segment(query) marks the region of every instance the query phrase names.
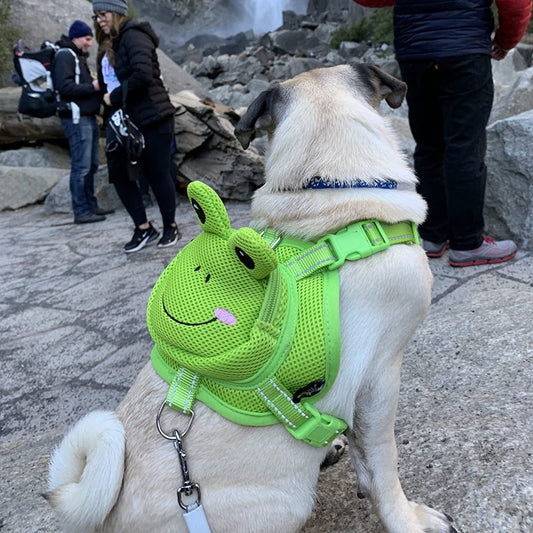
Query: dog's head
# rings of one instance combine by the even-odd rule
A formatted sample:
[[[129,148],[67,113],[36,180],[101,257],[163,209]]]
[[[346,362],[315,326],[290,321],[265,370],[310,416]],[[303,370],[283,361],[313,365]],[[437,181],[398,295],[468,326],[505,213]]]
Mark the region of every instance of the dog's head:
[[[256,129],[264,129],[271,135],[285,116],[287,109],[295,98],[301,98],[303,93],[308,100],[315,97],[318,105],[328,105],[323,97],[327,98],[327,92],[331,91],[331,101],[333,106],[342,90],[351,92],[353,97],[364,101],[375,109],[379,107],[380,102],[384,99],[390,107],[397,108],[401,105],[407,90],[407,85],[374,65],[370,64],[353,62],[346,65],[317,69],[303,73],[290,80],[280,83],[273,84],[270,88],[263,92],[253,101],[235,129],[235,135],[244,149],[248,148],[249,144],[255,137]]]

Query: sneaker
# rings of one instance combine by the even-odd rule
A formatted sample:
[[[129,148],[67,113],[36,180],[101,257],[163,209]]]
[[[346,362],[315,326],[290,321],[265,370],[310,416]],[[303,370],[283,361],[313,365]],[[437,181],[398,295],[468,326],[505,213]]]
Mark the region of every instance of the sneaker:
[[[487,264],[492,264],[505,262],[513,258],[516,254],[517,250],[517,246],[513,241],[509,240],[497,241],[490,237],[485,236],[482,244],[478,248],[471,250],[449,250],[449,265],[456,267],[462,267]]]
[[[106,219],[106,217],[102,215],[94,213],[89,213],[76,218],[75,216],[74,223],[77,224],[93,223],[97,222],[102,221]]]
[[[163,235],[158,244],[158,248],[162,248],[171,246],[177,243],[177,242],[181,237],[181,235],[176,224],[166,228],[164,228]]]
[[[135,252],[143,248],[147,244],[153,241],[159,237],[159,233],[150,223],[148,228],[146,229],[135,228],[135,230],[132,238],[124,247],[124,252],[129,253]]]
[[[428,258],[440,258],[449,247],[448,242],[436,243],[429,241],[425,240],[421,240],[422,246]]]
[[[106,215],[111,214],[115,212],[115,210],[111,208],[109,209],[102,208],[98,206],[94,212],[97,215]]]

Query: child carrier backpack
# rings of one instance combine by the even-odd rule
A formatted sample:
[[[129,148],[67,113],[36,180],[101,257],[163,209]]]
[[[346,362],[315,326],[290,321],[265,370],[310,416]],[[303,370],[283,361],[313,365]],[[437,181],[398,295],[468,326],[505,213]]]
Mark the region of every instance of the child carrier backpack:
[[[65,107],[71,108],[67,102],[62,102],[53,85],[51,69],[55,55],[61,49],[49,41],[44,41],[39,50],[31,50],[20,39],[13,49],[13,59],[15,72],[18,77],[18,83],[23,87],[18,106],[19,121],[22,114],[37,118],[46,118],[56,115],[58,111]],[[79,61],[75,53],[69,50],[75,58],[76,64],[76,83],[79,83]]]

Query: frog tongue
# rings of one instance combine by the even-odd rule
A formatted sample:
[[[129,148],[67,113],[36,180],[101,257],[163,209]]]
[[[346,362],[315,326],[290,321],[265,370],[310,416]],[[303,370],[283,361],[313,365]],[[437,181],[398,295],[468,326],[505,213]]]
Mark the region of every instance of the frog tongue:
[[[214,312],[216,318],[223,323],[229,326],[233,326],[236,325],[237,321],[236,317],[229,311],[223,308],[216,308]]]

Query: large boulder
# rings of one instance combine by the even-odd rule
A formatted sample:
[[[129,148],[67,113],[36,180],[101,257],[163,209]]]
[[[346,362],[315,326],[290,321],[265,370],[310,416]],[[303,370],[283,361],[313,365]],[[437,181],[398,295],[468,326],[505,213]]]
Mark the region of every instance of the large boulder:
[[[0,165],[15,167],[42,167],[62,169],[70,169],[70,156],[67,148],[48,143],[44,143],[42,146],[21,148],[20,149],[6,150],[0,153]]]
[[[48,194],[65,173],[64,169],[38,167],[10,166],[2,166],[0,168],[0,211],[7,210],[12,210],[43,201]]]
[[[41,0],[37,2],[33,0],[16,0],[11,3],[11,24],[19,29],[24,42],[31,47],[39,48],[42,42],[46,40],[54,42],[60,38],[62,34],[68,34],[68,30],[72,22],[77,19],[82,20],[92,27],[92,2],[85,0],[69,0],[67,9],[65,4],[60,3],[56,0]],[[90,51],[89,64],[91,68],[95,69],[96,45]]]
[[[488,178],[485,211],[487,228],[490,233],[500,238],[513,238],[522,248],[533,249],[533,159],[531,155],[531,147],[533,143],[533,109],[515,116],[495,122],[488,129],[488,145],[487,154]]]
[[[63,174],[61,178],[51,190],[44,202],[45,210],[46,214],[59,213],[72,214],[72,207],[69,183],[69,172]],[[106,165],[100,165],[94,177],[94,185],[95,195],[98,201],[99,206],[106,209],[112,208],[117,209],[123,206],[113,186],[109,184],[107,169]]]
[[[14,150],[7,150],[0,153],[0,211],[4,210],[15,209],[43,201],[50,191],[60,180],[70,166],[70,158],[67,150],[58,146],[46,144],[40,147],[25,148]]]
[[[184,92],[170,97],[177,110],[176,119],[176,136],[177,152],[173,157],[178,164],[177,175],[179,185],[183,189],[190,181],[201,180],[209,184],[223,199],[242,200],[250,199],[254,191],[264,183],[263,173],[264,169],[263,158],[252,148],[244,151],[233,134],[234,124],[238,118],[230,108],[216,106],[200,99],[190,92]]]
[[[184,90],[190,90],[199,96],[203,97],[207,96],[207,92],[202,86],[193,76],[188,73],[165,54],[162,50],[158,49],[157,52],[162,74],[164,84],[171,94]]]

